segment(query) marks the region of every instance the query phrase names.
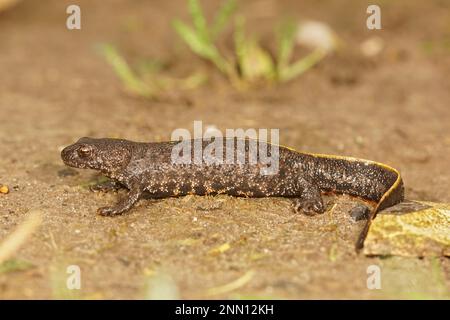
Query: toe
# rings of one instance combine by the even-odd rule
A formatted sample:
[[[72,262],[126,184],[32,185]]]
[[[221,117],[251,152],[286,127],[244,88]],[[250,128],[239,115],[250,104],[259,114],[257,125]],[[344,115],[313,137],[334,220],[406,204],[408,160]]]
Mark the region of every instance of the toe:
[[[322,202],[309,200],[296,199],[294,202],[294,207],[296,212],[302,212],[303,214],[310,215],[320,214],[325,212],[325,208]]]
[[[102,216],[111,216],[113,215],[113,211],[112,208],[108,207],[102,207],[97,210],[97,213]]]

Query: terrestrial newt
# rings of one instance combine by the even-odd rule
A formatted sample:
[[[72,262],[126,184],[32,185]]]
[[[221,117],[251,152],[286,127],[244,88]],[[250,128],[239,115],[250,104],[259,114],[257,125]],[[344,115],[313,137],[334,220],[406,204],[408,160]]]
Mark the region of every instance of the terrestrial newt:
[[[261,153],[257,154],[256,161],[232,161],[227,163],[215,161],[226,153],[234,159],[250,159],[251,140],[241,140],[234,138],[223,138],[223,150],[216,151],[207,158],[204,152],[211,141],[198,139],[186,140],[182,143],[192,146],[190,156],[195,157],[194,151],[196,142],[202,150],[199,161],[180,163],[173,161],[173,151],[175,146],[180,145],[179,141],[149,143],[134,142],[126,140],[105,138],[97,139],[84,137],[62,150],[61,157],[65,164],[72,167],[96,169],[116,183],[108,186],[98,186],[99,189],[125,187],[129,190],[128,194],[114,206],[98,208],[98,214],[106,216],[118,215],[130,210],[145,192],[154,198],[160,198],[192,194],[199,195],[227,194],[232,196],[255,197],[292,197],[295,210],[308,214],[319,214],[326,211],[322,196],[324,192],[332,192],[359,197],[376,203],[356,244],[357,249],[361,249],[372,220],[379,211],[403,201],[404,193],[402,178],[397,170],[384,164],[372,161],[340,156],[303,153],[282,146],[278,147],[278,168],[274,174],[262,174],[261,170],[268,166],[267,162],[262,161]],[[270,150],[273,145],[259,141],[260,150]],[[246,148],[237,148],[241,142]]]

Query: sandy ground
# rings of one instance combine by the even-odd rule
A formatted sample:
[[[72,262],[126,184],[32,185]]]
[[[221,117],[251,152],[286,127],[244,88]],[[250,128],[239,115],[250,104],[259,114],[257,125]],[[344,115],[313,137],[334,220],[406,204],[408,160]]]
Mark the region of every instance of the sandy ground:
[[[164,141],[175,128],[192,128],[194,119],[219,128],[280,128],[280,143],[303,151],[348,155],[384,162],[398,168],[404,177],[407,199],[449,202],[450,100],[450,6],[446,1],[382,1],[383,31],[368,31],[365,27],[367,2],[360,1],[246,1],[242,8],[255,32],[267,35],[273,23],[286,11],[302,19],[319,19],[329,24],[345,42],[343,49],[303,76],[282,86],[243,93],[236,92],[212,67],[191,54],[175,36],[170,24],[172,17],[187,17],[184,1],[111,1],[106,6],[104,1],[76,1],[82,7],[82,31],[68,31],[65,26],[67,1],[25,1],[0,15],[0,183],[10,186],[10,194],[0,194],[0,239],[6,238],[35,208],[43,213],[42,225],[12,258],[31,263],[25,270],[0,273],[0,298],[134,298],[157,297],[206,298],[449,298],[450,260],[442,258],[363,257],[354,253],[353,245],[363,222],[352,222],[347,212],[357,201],[346,196],[327,198],[329,206],[336,203],[335,209],[320,217],[309,217],[293,213],[290,201],[285,199],[246,199],[226,197],[189,197],[156,201],[144,199],[128,214],[113,219],[95,215],[95,208],[113,203],[120,194],[95,194],[82,187],[98,178],[95,172],[67,170],[59,156],[60,149],[82,136],[119,137],[142,141]],[[195,68],[209,71],[212,77],[206,86],[178,98],[155,102],[127,95],[112,70],[93,48],[100,42],[111,42],[118,46],[131,62],[143,57],[160,57],[170,62],[169,73],[176,75]],[[381,37],[387,46],[377,58],[365,58],[359,50],[360,43],[373,35]],[[82,290],[65,291],[67,265],[79,265],[82,273]],[[369,290],[366,285],[368,265],[379,265],[382,272],[382,290]],[[217,7],[217,2],[207,2],[209,12]],[[232,283],[234,290],[221,286]],[[229,249],[217,254],[216,248]]]

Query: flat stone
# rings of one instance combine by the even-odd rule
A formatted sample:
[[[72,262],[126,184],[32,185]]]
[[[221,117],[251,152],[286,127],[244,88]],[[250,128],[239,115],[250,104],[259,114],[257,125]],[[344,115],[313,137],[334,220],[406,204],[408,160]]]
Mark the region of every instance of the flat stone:
[[[365,242],[363,251],[365,255],[395,255],[412,257],[435,256],[450,256],[450,204],[418,201],[405,201],[405,202],[378,213],[371,226]]]

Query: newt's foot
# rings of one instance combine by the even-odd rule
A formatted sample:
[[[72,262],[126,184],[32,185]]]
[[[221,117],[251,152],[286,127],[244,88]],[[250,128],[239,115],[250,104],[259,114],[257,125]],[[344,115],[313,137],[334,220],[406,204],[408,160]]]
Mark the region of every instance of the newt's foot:
[[[102,216],[113,216],[121,214],[121,212],[117,210],[113,207],[100,207],[102,208],[98,208],[97,213],[98,214]]]
[[[295,199],[294,202],[294,207],[296,211],[297,212],[301,212],[307,215],[312,215],[325,213],[326,209],[323,203],[322,199]]]

